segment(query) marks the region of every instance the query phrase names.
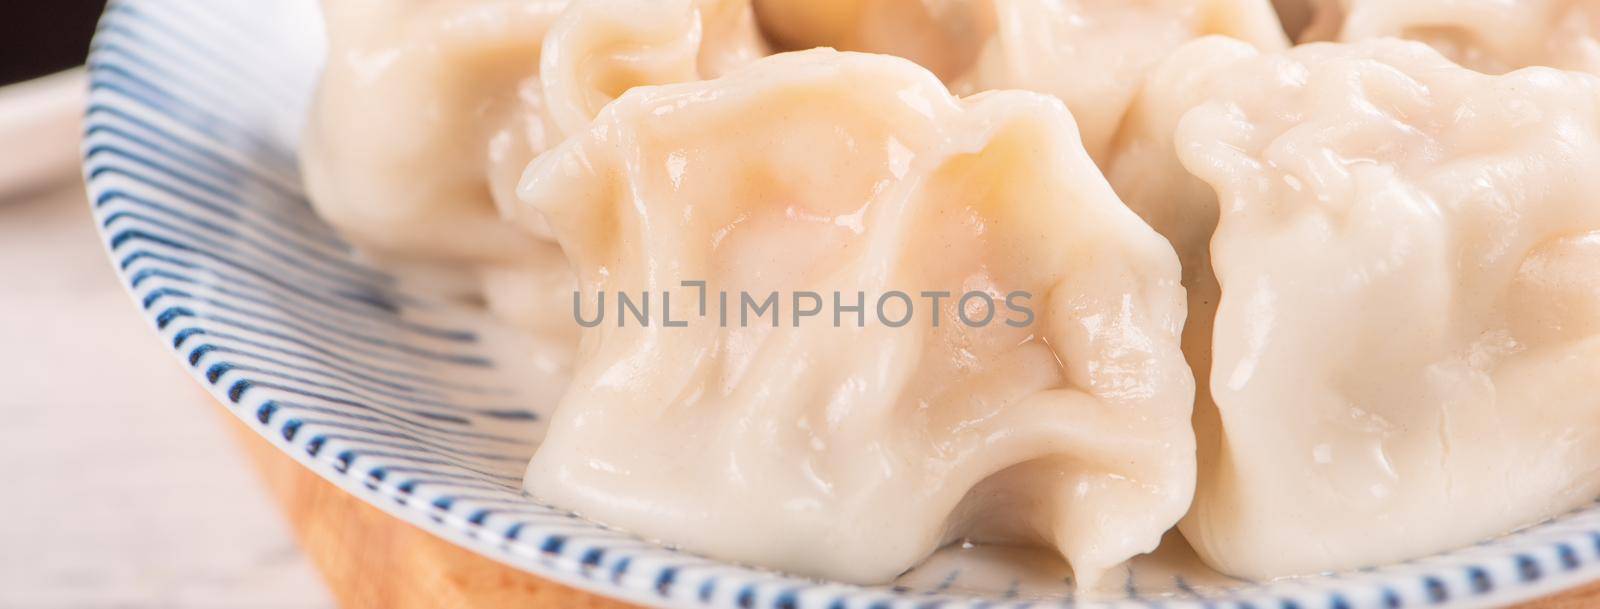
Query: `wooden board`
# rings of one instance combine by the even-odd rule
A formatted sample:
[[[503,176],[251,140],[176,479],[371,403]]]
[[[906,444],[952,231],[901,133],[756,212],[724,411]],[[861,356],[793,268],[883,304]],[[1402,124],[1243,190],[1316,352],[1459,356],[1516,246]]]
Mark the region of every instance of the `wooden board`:
[[[439,608],[482,609],[519,608],[604,609],[631,608],[635,606],[553,583],[469,552],[391,516],[319,478],[240,423],[229,417],[252,462],[257,466],[288,517],[305,551],[324,575],[337,601],[346,609],[434,609]],[[1600,609],[1600,583],[1520,606],[1516,609]]]
[[[304,551],[323,575],[338,603],[346,609],[470,609],[511,608],[632,609],[631,605],[550,582],[470,552],[385,513],[315,475],[229,415],[237,437],[291,523]]]

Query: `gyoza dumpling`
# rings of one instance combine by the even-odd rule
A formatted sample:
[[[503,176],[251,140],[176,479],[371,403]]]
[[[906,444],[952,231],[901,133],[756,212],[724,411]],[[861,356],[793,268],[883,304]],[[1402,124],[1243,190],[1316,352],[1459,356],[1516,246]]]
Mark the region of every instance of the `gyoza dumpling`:
[[[1303,35],[1304,40],[1356,41],[1382,37],[1398,37],[1425,42],[1458,63],[1487,73],[1502,73],[1527,66],[1548,66],[1600,74],[1600,0],[1316,0],[1313,24]]]
[[[1085,146],[1092,157],[1101,162],[1106,159],[1110,142],[1147,73],[1183,43],[1207,35],[1221,35],[1239,39],[1266,51],[1287,48],[1287,38],[1268,0],[987,0],[993,3],[997,28],[972,71],[955,87],[963,92],[1002,88],[1020,88],[1052,94],[1065,101],[1077,119]]]
[[[750,0],[577,0],[554,28],[544,45],[539,77],[549,113],[561,137],[587,130],[590,121],[604,105],[634,86],[680,82],[716,77],[770,53],[756,27]],[[513,188],[527,162],[517,165]]]
[[[830,47],[846,50],[890,54],[910,59],[949,81],[964,74],[976,60],[983,43],[994,33],[993,10],[988,0],[754,0],[755,10],[763,29],[780,48],[799,49]]]
[[[846,0],[755,0],[762,24],[792,46],[824,46],[901,55],[931,68],[961,93],[1010,88],[1038,91],[1062,98],[1077,119],[1085,147],[1096,161],[1103,160],[1110,140],[1145,75],[1179,45],[1194,38],[1214,34],[1235,37],[1269,51],[1288,47],[1287,39],[1269,0]]]
[[[1120,203],[1081,148],[1069,112],[1054,98],[1015,90],[956,100],[932,74],[900,58],[819,50],[774,56],[717,80],[631,90],[605,109],[585,136],[576,136],[532,165],[520,191],[531,212],[549,220],[579,275],[585,329],[577,373],[528,469],[526,487],[537,497],[607,523],[712,555],[852,582],[886,582],[953,538],[1036,542],[1059,550],[1088,587],[1108,568],[1151,548],[1187,508],[1192,490],[1191,377],[1177,343],[1184,312],[1178,264],[1169,245]],[[635,308],[648,293],[648,328],[616,300],[626,294]],[[776,292],[775,311],[751,313],[751,308]],[[923,292],[949,292],[935,304]]]
[[[505,277],[544,274],[542,283],[571,284],[556,245],[534,239],[499,217],[493,198],[511,196],[517,162],[524,166],[547,142],[540,118],[519,90],[536,92],[540,45],[566,0],[477,0],[469,2],[366,0],[325,0],[323,7],[329,42],[329,58],[313,105],[301,157],[307,191],[319,214],[368,254],[415,271],[431,271],[457,283],[456,272]],[[459,291],[474,293],[487,277],[466,277]],[[554,318],[527,324],[555,326],[562,319]]]
[[[1179,122],[1186,112],[1218,92],[1220,88],[1240,84],[1224,77],[1230,69],[1260,54],[1248,43],[1221,36],[1208,36],[1183,45],[1149,73],[1129,109],[1103,163],[1108,180],[1123,202],[1172,243],[1183,266],[1182,282],[1188,294],[1187,319],[1183,332],[1183,349],[1196,377],[1197,423],[1215,429],[1215,410],[1210,403],[1209,387],[1212,346],[1212,326],[1221,292],[1212,269],[1210,243],[1217,224],[1218,208],[1215,190],[1185,169],[1177,155],[1174,139]],[[1206,453],[1215,443],[1214,437],[1198,437],[1201,453]],[[1267,86],[1258,82],[1251,87]]]
[[[1202,469],[1194,506],[1180,528],[1206,562],[1233,575],[1267,577],[1380,564],[1457,547],[1561,513],[1600,496],[1600,310],[1600,151],[1600,81],[1588,75],[1536,67],[1493,77],[1457,66],[1423,44],[1390,39],[1351,44],[1314,44],[1263,56],[1235,46],[1196,43],[1187,47],[1192,92],[1200,101],[1179,120],[1173,145],[1185,167],[1218,192],[1219,222],[1209,247],[1221,294],[1213,335],[1210,388],[1219,418],[1196,416]]]
[[[302,159],[308,192],[319,213],[370,256],[465,284],[458,289],[467,293],[482,292],[495,311],[522,326],[572,333],[564,304],[573,282],[560,250],[544,231],[530,232],[502,220],[497,208],[511,206],[519,174],[536,155],[559,142],[567,131],[582,130],[601,104],[630,85],[680,81],[712,75],[765,52],[752,44],[754,23],[747,2],[728,0],[582,0],[567,8],[567,0],[328,0],[324,2],[330,57],[313,106]]]

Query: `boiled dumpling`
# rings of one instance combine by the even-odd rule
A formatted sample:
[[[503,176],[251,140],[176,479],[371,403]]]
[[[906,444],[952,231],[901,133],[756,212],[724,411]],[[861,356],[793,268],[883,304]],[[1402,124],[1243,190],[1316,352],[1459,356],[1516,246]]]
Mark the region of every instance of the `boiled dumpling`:
[[[846,50],[890,54],[913,60],[946,80],[962,76],[975,61],[983,44],[994,32],[993,11],[988,0],[753,0],[763,30],[781,47],[792,49],[831,47]]]
[[[929,67],[960,93],[1012,88],[1040,91],[1062,98],[1076,117],[1084,145],[1095,160],[1104,160],[1110,140],[1147,71],[1183,42],[1209,34],[1233,36],[1270,51],[1287,47],[1287,39],[1269,0],[828,0],[755,0],[763,27],[791,46],[833,46],[843,49],[897,54]]]
[[[971,72],[956,85],[957,90],[974,91],[1001,88],[1020,88],[1048,93],[1064,100],[1077,118],[1086,148],[1095,160],[1105,162],[1111,141],[1146,74],[1184,42],[1209,34],[1234,37],[1267,51],[1287,47],[1287,39],[1268,0],[987,0],[993,3],[997,28]]]
[[[330,0],[323,2],[330,57],[311,111],[302,160],[307,191],[319,214],[370,255],[415,274],[425,272],[459,285],[455,290],[478,294],[485,282],[508,286],[499,302],[528,298],[524,289],[508,287],[520,282],[571,285],[555,244],[538,240],[500,219],[493,201],[513,196],[515,169],[548,144],[538,115],[518,91],[536,89],[540,42],[567,2],[563,0],[477,0],[469,2],[362,0]],[[561,318],[520,320],[527,325],[559,327]],[[515,318],[517,306],[498,307]]]
[[[1119,202],[1080,146],[1070,114],[1056,99],[1026,91],[995,92],[957,101],[932,74],[900,58],[817,50],[770,57],[718,80],[633,89],[603,110],[589,131],[542,157],[529,170],[520,192],[532,217],[547,218],[578,273],[582,295],[571,306],[587,322],[576,375],[529,467],[525,485],[534,496],[601,521],[710,555],[851,582],[886,582],[953,538],[1036,543],[1059,549],[1087,588],[1108,568],[1154,546],[1186,510],[1193,490],[1192,380],[1177,343],[1185,311],[1177,261],[1169,245]],[[750,313],[770,296],[777,310]]]
[[[1171,142],[1184,168],[1215,189],[1217,203],[1218,224],[1208,246],[1221,293],[1210,352],[1210,403],[1197,406],[1201,477],[1194,506],[1180,528],[1205,561],[1233,575],[1263,577],[1360,567],[1417,557],[1478,541],[1591,502],[1600,489],[1600,399],[1592,389],[1600,373],[1600,226],[1600,173],[1600,81],[1588,75],[1536,67],[1493,77],[1457,66],[1424,44],[1389,39],[1353,44],[1315,44],[1264,56],[1235,44],[1205,41],[1185,47],[1187,69],[1176,69],[1169,99],[1190,98]],[[1216,204],[1186,194],[1187,205]]]
[[[1493,74],[1530,66],[1548,66],[1600,74],[1600,1],[1589,0],[1316,0],[1313,24],[1303,35],[1304,40],[1358,41],[1380,37],[1398,37],[1425,42],[1462,65]]]
[[[1221,291],[1211,266],[1211,240],[1217,224],[1218,206],[1214,189],[1190,173],[1180,162],[1174,142],[1177,126],[1185,113],[1225,87],[1239,84],[1223,77],[1230,68],[1260,54],[1253,46],[1232,38],[1211,35],[1188,43],[1174,51],[1165,62],[1150,71],[1129,109],[1103,164],[1108,180],[1123,202],[1173,244],[1183,266],[1182,282],[1188,294],[1187,321],[1183,331],[1183,349],[1196,377],[1197,423],[1215,429],[1215,408],[1211,406],[1209,390],[1213,323]],[[1198,437],[1202,454],[1213,449],[1215,436]]]
[[[329,41],[329,60],[314,103],[302,157],[307,189],[319,213],[367,254],[395,266],[460,284],[459,292],[483,295],[492,309],[518,325],[553,332],[574,332],[563,305],[574,284],[563,256],[545,229],[529,230],[504,221],[498,209],[512,206],[520,173],[534,157],[574,131],[581,131],[603,103],[628,86],[709,77],[765,53],[757,38],[747,0],[581,0],[570,4],[565,0],[327,0],[324,5]]]
[[[749,0],[579,0],[572,5],[545,43],[540,75],[551,118],[562,136],[587,130],[590,121],[604,105],[634,86],[680,82],[715,77],[770,53],[756,26]],[[517,167],[518,178],[527,165],[526,161]]]

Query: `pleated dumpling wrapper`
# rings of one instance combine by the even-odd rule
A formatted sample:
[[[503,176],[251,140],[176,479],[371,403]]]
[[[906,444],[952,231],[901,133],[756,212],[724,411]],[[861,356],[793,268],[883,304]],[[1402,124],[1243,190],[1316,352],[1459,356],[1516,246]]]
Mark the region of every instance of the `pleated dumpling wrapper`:
[[[545,229],[528,230],[503,220],[499,210],[515,203],[515,186],[527,164],[570,132],[587,129],[587,120],[611,97],[632,85],[676,82],[710,76],[764,54],[747,1],[739,0],[324,0],[330,57],[313,104],[301,158],[308,192],[319,214],[370,256],[464,295],[484,298],[491,309],[518,326],[555,333],[573,333],[561,306],[574,283],[560,250]]]
[[[1173,244],[1183,266],[1182,282],[1188,294],[1187,314],[1182,347],[1196,376],[1196,422],[1215,429],[1215,408],[1211,406],[1209,386],[1212,352],[1213,324],[1221,292],[1211,265],[1211,239],[1217,225],[1218,207],[1215,189],[1189,172],[1179,159],[1174,141],[1179,122],[1188,111],[1207,100],[1217,89],[1240,84],[1223,76],[1237,64],[1258,56],[1260,52],[1248,43],[1222,36],[1207,36],[1185,44],[1173,52],[1168,59],[1149,72],[1116,134],[1103,165],[1108,180],[1125,204]],[[1214,438],[1200,437],[1201,452],[1205,452]]]
[[[962,76],[975,61],[984,43],[995,31],[991,0],[752,0],[762,29],[780,49],[830,47],[842,50],[890,54],[910,59],[947,80]]]
[[[1221,294],[1213,334],[1210,389],[1216,413],[1202,403],[1195,423],[1201,446],[1200,489],[1181,530],[1208,563],[1232,575],[1266,577],[1377,565],[1464,546],[1590,503],[1600,490],[1600,233],[1600,80],[1585,74],[1534,67],[1494,77],[1457,66],[1424,44],[1389,39],[1350,44],[1313,44],[1275,55],[1200,43],[1186,48],[1199,102],[1178,121],[1173,145],[1183,165],[1217,192],[1218,225],[1209,247]]]
[[[1057,99],[1025,91],[994,92],[959,101],[928,71],[897,57],[816,50],[773,56],[717,80],[632,90],[605,109],[585,136],[576,136],[531,166],[520,191],[529,211],[548,218],[579,275],[582,299],[572,305],[585,325],[577,373],[528,469],[525,485],[535,497],[639,534],[717,557],[850,582],[886,582],[954,538],[1033,543],[1060,550],[1084,587],[1093,587],[1105,570],[1154,547],[1188,507],[1193,484],[1192,379],[1177,342],[1185,310],[1173,249],[1120,203],[1080,146],[1071,116]]]
[[[1267,51],[1284,49],[1289,45],[1270,0],[754,0],[761,24],[791,46],[831,45],[841,49],[898,54],[931,68],[959,93],[1008,88],[1032,90],[1060,97],[1076,117],[1084,144],[1093,159],[1103,161],[1108,144],[1147,72],[1185,41],[1209,34],[1236,37]]]
[[[1460,64],[1487,73],[1501,73],[1528,66],[1545,66],[1600,74],[1600,0],[1360,0],[1312,0],[1314,19],[1301,38],[1308,41],[1357,41],[1385,37],[1397,37],[1425,42]]]

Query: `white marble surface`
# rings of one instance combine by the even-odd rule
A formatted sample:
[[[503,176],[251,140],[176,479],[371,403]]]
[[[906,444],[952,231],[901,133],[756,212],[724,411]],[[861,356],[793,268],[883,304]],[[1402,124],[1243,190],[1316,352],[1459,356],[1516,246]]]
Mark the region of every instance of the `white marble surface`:
[[[287,526],[229,436],[220,406],[207,403],[174,355],[162,348],[114,277],[91,223],[81,186],[69,185],[55,192],[0,199],[0,469],[0,607],[73,608],[305,608],[333,606],[323,583],[295,546]]]

